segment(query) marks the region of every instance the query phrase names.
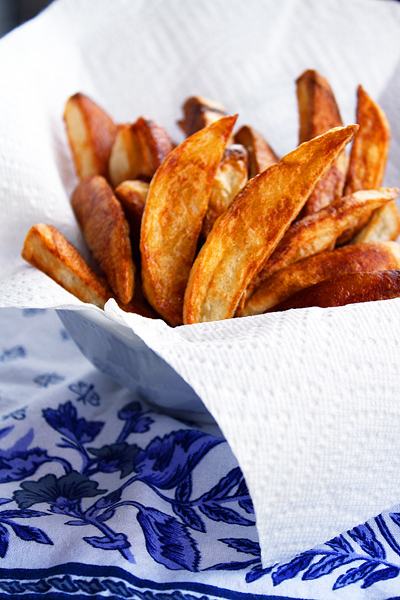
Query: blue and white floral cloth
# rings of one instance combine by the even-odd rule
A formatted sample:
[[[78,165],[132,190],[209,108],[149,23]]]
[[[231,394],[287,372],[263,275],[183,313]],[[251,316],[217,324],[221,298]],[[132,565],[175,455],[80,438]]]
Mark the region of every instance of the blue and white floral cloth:
[[[179,421],[149,409],[144,400],[145,390],[127,391],[99,372],[79,353],[54,310],[30,310],[0,309],[0,598],[102,598],[156,600],[291,598],[311,600],[400,598],[400,506],[391,510],[285,563],[262,569],[253,509],[244,478],[227,443],[214,430]]]

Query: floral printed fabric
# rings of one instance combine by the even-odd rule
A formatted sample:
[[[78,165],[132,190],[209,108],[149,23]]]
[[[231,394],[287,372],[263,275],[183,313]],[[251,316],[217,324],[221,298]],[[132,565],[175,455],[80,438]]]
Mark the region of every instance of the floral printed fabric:
[[[53,310],[1,310],[0,320],[0,599],[21,597],[94,598],[192,599],[197,598],[301,598],[305,599],[392,598],[400,591],[400,507],[393,509],[281,565],[262,568],[252,503],[243,476],[230,449],[215,428],[206,428],[174,420],[147,407],[145,388],[134,393],[124,389],[96,370],[81,356]]]

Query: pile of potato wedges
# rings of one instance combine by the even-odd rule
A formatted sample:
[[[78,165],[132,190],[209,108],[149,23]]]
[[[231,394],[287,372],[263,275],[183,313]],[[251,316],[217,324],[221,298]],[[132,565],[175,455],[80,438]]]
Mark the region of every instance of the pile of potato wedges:
[[[165,320],[171,326],[250,316],[273,311],[312,306],[324,307],[400,297],[400,245],[395,241],[400,233],[400,217],[395,201],[399,189],[382,187],[390,144],[390,126],[382,109],[359,85],[355,124],[344,126],[334,94],[327,80],[314,70],[307,70],[296,81],[299,118],[299,145],[284,157],[278,157],[260,131],[247,124],[235,131],[237,115],[230,116],[222,104],[200,97],[190,97],[183,105],[179,125],[186,139],[177,146],[159,124],[142,116],[132,123],[116,124],[106,112],[87,96],[79,92],[67,100],[64,113],[66,131],[79,183],[72,194],[71,205],[97,268],[93,271],[78,252],[55,227],[49,224],[33,224],[26,237],[21,256],[83,301],[102,307],[112,297],[123,310]]]

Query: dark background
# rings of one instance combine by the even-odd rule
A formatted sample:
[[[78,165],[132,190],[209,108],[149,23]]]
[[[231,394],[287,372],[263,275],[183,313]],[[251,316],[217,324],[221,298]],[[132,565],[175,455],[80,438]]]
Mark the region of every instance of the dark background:
[[[52,0],[0,0],[0,37],[8,32],[15,27],[34,17],[42,10],[50,4]]]

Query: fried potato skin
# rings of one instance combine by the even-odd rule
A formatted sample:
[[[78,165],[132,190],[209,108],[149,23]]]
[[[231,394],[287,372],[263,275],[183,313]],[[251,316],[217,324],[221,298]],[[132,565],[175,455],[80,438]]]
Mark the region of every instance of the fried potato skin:
[[[182,323],[183,298],[189,273],[192,265],[202,224],[207,208],[214,176],[237,118],[237,116],[223,118],[193,134],[170,153],[157,171],[151,182],[142,221],[140,246],[141,250],[143,291],[148,302],[169,324],[174,326]]]
[[[379,208],[375,209],[369,221],[358,233],[352,241],[354,244],[362,242],[383,241],[395,241],[400,234],[400,216],[398,208],[395,202],[393,201]]]
[[[306,70],[296,81],[296,89],[298,102],[300,123],[299,142],[301,143],[324,133],[329,129],[343,125],[338,106],[332,90],[327,80],[314,70]],[[336,159],[327,173],[318,183],[307,201],[301,214],[305,216],[316,212],[341,196],[343,192],[348,165],[348,159],[344,150]]]
[[[297,216],[315,184],[325,173],[336,156],[354,136],[357,126],[351,125],[345,128],[334,129],[321,136],[303,144],[248,182],[225,213],[219,217],[192,267],[185,295],[184,308],[184,324],[190,324],[200,322],[233,318],[241,296],[255,273],[272,253],[292,221]]]
[[[212,186],[211,194],[206,214],[203,221],[201,234],[201,238],[205,240],[210,232],[216,219],[228,208],[239,191],[246,183],[248,178],[247,161],[247,153],[244,147],[238,144],[234,144],[227,147],[215,175]]]
[[[338,236],[348,227],[362,216],[396,198],[398,194],[398,188],[381,188],[377,190],[363,190],[336,200],[329,205],[317,212],[307,216],[291,225],[274,252],[267,261],[260,273],[255,277],[251,284],[253,289],[260,286],[263,282],[276,272],[298,261],[332,247],[335,243]],[[378,240],[364,240],[368,241],[380,241]]]
[[[79,183],[75,189],[71,199],[71,204],[85,239],[95,259],[106,276],[111,288],[122,303],[126,304],[130,302],[133,296],[134,290],[135,267],[133,262],[129,233],[129,226],[122,207],[105,178],[96,175],[87,177]]]
[[[298,308],[304,308],[316,306],[324,308],[342,306],[349,304],[392,299],[400,296],[400,270],[395,269],[381,271],[348,273],[332,279],[323,281],[302,290],[290,297],[267,312],[275,312]]]
[[[83,302],[90,303],[102,308],[107,300],[112,297],[112,293],[106,281],[99,277],[93,272],[79,253],[54,226],[45,224],[38,224],[31,227],[25,239],[21,256],[29,263],[43,272]]]
[[[81,93],[77,93],[68,99],[64,112],[64,120],[66,127],[67,135],[74,160],[75,166],[79,179],[96,174],[108,177],[108,166],[111,149],[119,128],[105,111],[87,96]]]
[[[364,189],[376,189],[382,185],[386,166],[390,143],[390,127],[384,111],[374,102],[360,85],[358,89],[357,120],[359,127],[352,146],[348,173],[345,190],[345,194]]]
[[[199,96],[194,96],[187,99],[183,106],[184,118],[178,121],[178,125],[187,136],[191,136],[198,131],[203,128],[210,125],[221,118],[228,115],[227,114],[226,108],[218,102]]]
[[[359,128],[351,149],[349,168],[345,188],[345,195],[361,189],[376,189],[381,186],[383,181],[390,144],[390,127],[385,114],[378,104],[374,102],[361,86],[358,86],[357,121]],[[372,215],[373,211],[343,233],[338,240],[337,245],[344,244],[351,241],[355,236],[368,222]]]
[[[150,181],[156,170],[172,149],[173,145],[166,131],[152,120],[141,117],[134,123],[121,125],[111,151],[109,163],[109,178],[112,185],[116,187],[125,180],[132,180],[140,178]]]
[[[346,246],[333,250],[325,251],[298,262],[274,274],[259,287],[247,301],[242,312],[241,316],[249,316],[263,313],[280,303],[301,290],[317,283],[346,273],[364,271],[377,271],[389,269],[395,269],[400,267],[400,246],[394,242],[376,242],[374,243],[361,243],[356,245]]]
[[[149,183],[140,180],[128,181],[123,182],[113,191],[121,204],[128,222],[130,231],[130,237],[133,257],[136,265],[139,266],[141,261],[140,252],[140,237],[141,223],[145,205],[149,188]]]
[[[278,161],[279,159],[268,143],[264,138],[260,132],[249,126],[243,125],[237,132],[234,137],[235,142],[242,145],[246,148],[248,155],[248,170],[250,179]]]

